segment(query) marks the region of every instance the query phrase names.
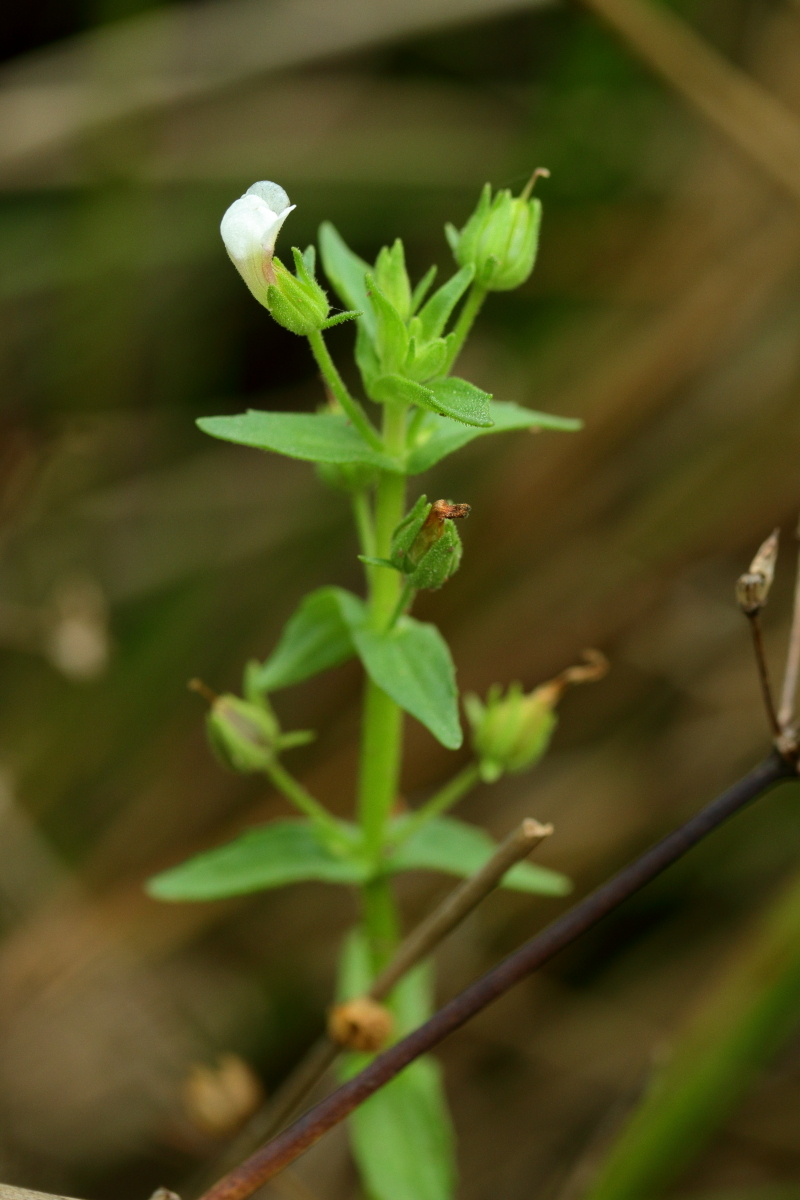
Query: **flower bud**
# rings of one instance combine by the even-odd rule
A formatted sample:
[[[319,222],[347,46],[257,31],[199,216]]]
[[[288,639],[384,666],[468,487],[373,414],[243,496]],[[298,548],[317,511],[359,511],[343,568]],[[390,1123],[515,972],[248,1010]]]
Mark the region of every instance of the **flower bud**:
[[[254,297],[264,306],[268,308],[268,288],[274,282],[273,255],[276,238],[285,219],[296,206],[290,204],[286,192],[277,184],[267,181],[262,181],[254,184],[226,210],[221,222],[220,231],[229,255]]]
[[[755,616],[766,604],[773,580],[778,550],[779,529],[776,529],[763,543],[751,563],[748,571],[739,577],[736,587],[736,598],[742,612],[748,616]]]
[[[207,731],[210,744],[220,762],[231,770],[241,773],[262,772],[272,760],[278,747],[280,732],[277,720],[268,709],[241,699],[233,694],[224,694],[213,700],[206,718]]]
[[[539,168],[521,195],[515,198],[508,189],[501,190],[492,198],[490,184],[484,187],[477,207],[460,233],[451,224],[445,231],[457,262],[461,267],[474,266],[476,284],[492,291],[512,290],[525,282],[532,272],[536,260],[541,219],[541,202],[530,196],[536,177],[550,173]]]
[[[484,704],[474,693],[464,696],[464,706],[472,731],[472,746],[478,757],[481,777],[485,782],[494,782],[505,772],[519,772],[535,764],[545,753],[557,723],[555,708],[566,687],[571,684],[598,681],[608,671],[608,662],[598,650],[586,650],[584,654],[585,664],[569,668],[525,696],[520,683],[512,683],[504,696],[500,685],[491,685]]]
[[[462,554],[462,545],[452,519],[463,519],[469,515],[470,506],[466,504],[453,504],[442,499],[428,505],[425,496],[421,496],[411,511],[394,533],[390,562],[406,575],[408,583],[416,589],[437,589],[458,569]]]
[[[321,329],[326,322],[330,308],[326,294],[311,274],[300,250],[292,249],[298,273],[294,275],[275,257],[272,262],[273,282],[267,289],[267,306],[275,321],[299,336],[306,336]]]
[[[388,1008],[367,996],[362,996],[339,1004],[330,1011],[328,1019],[328,1035],[336,1044],[351,1050],[372,1053],[378,1051],[390,1037],[393,1030],[393,1017]]]

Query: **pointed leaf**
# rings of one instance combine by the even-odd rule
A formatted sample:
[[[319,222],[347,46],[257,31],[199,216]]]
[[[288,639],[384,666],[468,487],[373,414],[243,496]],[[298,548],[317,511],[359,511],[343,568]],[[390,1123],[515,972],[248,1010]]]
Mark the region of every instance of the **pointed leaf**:
[[[573,431],[583,427],[580,420],[538,412],[510,402],[493,402],[490,406],[490,412],[494,425],[483,428],[469,427],[445,417],[432,414],[426,417],[418,436],[416,446],[410,451],[407,461],[407,470],[409,474],[421,473],[449,454],[481,436],[514,430],[529,429],[546,429]]]
[[[418,315],[420,321],[423,339],[428,340],[440,337],[454,308],[470,284],[474,275],[474,268],[471,264],[462,268],[435,292],[420,311]]]
[[[374,682],[403,708],[428,728],[446,748],[457,749],[464,740],[459,720],[454,666],[446,643],[435,626],[403,616],[392,631],[381,634],[365,627],[351,628],[354,643],[365,668]]]
[[[463,379],[452,377],[426,382],[425,389],[433,393],[434,401],[427,406],[446,416],[451,417],[468,425],[488,428],[492,426],[490,403],[492,398],[490,394]]]
[[[310,823],[298,820],[278,820],[249,831],[227,844],[199,855],[178,866],[157,875],[148,881],[147,892],[156,899],[168,901],[200,901],[220,899],[309,880],[341,884],[361,884],[368,876],[369,866],[355,858],[339,857],[318,840]],[[343,831],[349,832],[355,844],[356,830],[342,822]]]
[[[387,860],[387,868],[393,872],[415,869],[437,870],[463,877],[471,876],[482,867],[496,849],[496,843],[484,830],[451,817],[438,817],[428,821],[397,847]],[[567,877],[550,869],[529,863],[519,863],[509,870],[503,878],[502,886],[512,890],[556,896],[567,894],[573,886]],[[395,827],[396,835],[402,837],[402,818]]]
[[[382,371],[387,374],[393,374],[401,369],[408,353],[409,343],[408,331],[403,319],[395,307],[383,293],[369,274],[366,281],[376,318],[376,331],[375,344]]]
[[[330,413],[309,414],[297,413],[275,413],[250,410],[242,415],[200,418],[197,422],[200,429],[214,437],[239,444],[280,453],[287,456],[314,462],[367,464],[386,470],[396,471],[400,469],[395,460],[372,449],[349,423],[344,414]]]
[[[423,302],[428,291],[435,279],[438,269],[436,265],[432,265],[413,290],[411,311],[415,313]]]
[[[451,1200],[455,1186],[453,1135],[441,1081],[440,1067],[434,1059],[427,1057],[414,1061],[389,1083],[354,1111],[348,1122],[354,1154],[361,1170],[368,1193],[373,1200]]]
[[[372,382],[370,393],[373,399],[382,403],[395,403],[414,404],[424,408],[435,409],[433,392],[428,387],[398,374],[383,374]]]
[[[268,659],[259,667],[251,669],[248,678],[250,684],[261,691],[273,691],[299,682],[345,661],[356,654],[349,624],[342,615],[343,607],[347,606],[353,622],[363,620],[363,604],[358,598],[335,587],[324,587],[307,596],[285,626],[277,646]]]
[[[329,222],[324,222],[319,229],[319,243],[322,262],[326,274],[337,293],[348,308],[360,311],[359,324],[363,326],[373,340],[376,335],[376,318],[368,293],[365,276],[371,270],[370,266],[348,247],[334,226]]]

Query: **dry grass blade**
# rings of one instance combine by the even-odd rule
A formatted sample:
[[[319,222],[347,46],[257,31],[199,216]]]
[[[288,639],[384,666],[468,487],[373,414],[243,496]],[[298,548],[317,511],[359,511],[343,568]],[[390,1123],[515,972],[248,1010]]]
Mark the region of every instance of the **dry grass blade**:
[[[792,112],[741,71],[729,63],[679,18],[663,7],[641,0],[583,0],[587,5],[612,25],[640,56],[755,162],[778,184],[800,200],[800,124]]]

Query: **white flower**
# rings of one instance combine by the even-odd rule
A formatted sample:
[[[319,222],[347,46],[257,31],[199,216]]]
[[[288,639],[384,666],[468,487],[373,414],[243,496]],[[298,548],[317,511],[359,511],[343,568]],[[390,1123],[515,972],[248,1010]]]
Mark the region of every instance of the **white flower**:
[[[261,181],[254,184],[226,210],[221,222],[220,231],[229,255],[254,297],[266,307],[268,286],[274,281],[272,259],[276,238],[285,219],[296,206],[290,205],[288,195],[279,185],[268,181]]]

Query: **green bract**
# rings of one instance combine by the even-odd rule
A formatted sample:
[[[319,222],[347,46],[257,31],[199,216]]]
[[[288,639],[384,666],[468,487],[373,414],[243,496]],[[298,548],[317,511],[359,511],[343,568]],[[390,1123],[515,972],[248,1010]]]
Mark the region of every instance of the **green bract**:
[[[267,291],[267,307],[275,320],[295,334],[306,336],[324,327],[330,310],[326,294],[314,278],[305,259],[297,248],[292,248],[297,274],[291,274],[277,257],[273,258],[274,281]]]
[[[493,782],[506,771],[515,772],[523,770],[534,764],[545,752],[557,723],[554,707],[560,693],[547,683],[525,696],[520,683],[512,683],[504,696],[500,685],[493,685],[488,692],[485,704],[474,694],[464,696],[464,706],[472,731],[472,746],[479,757],[481,776],[485,782]]]

